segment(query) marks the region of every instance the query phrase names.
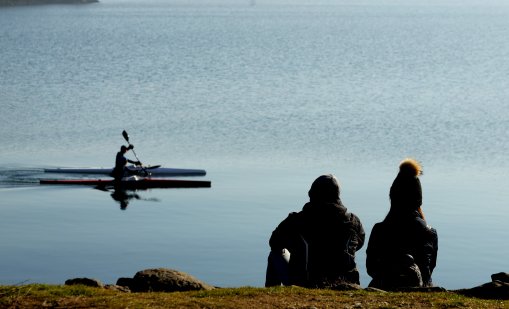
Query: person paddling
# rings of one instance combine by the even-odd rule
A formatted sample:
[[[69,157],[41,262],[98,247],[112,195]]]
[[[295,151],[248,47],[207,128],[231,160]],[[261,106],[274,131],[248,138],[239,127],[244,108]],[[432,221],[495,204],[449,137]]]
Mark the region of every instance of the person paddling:
[[[130,150],[134,148],[135,147],[131,144],[127,147],[123,145],[121,146],[120,151],[116,154],[115,165],[115,166],[112,172],[111,176],[115,178],[116,181],[119,181],[124,177],[128,175],[128,171],[126,167],[127,163],[129,163],[141,166],[143,164],[139,161],[136,161],[130,160],[125,157],[125,154]]]

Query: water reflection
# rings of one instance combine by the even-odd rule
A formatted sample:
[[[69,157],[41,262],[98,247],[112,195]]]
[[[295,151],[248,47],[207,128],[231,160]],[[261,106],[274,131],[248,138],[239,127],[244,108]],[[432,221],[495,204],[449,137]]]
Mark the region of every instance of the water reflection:
[[[126,209],[129,204],[130,200],[135,199],[140,199],[140,196],[136,193],[130,193],[125,190],[119,189],[115,189],[112,194],[111,192],[111,197],[120,204],[120,209],[122,210],[126,210]]]
[[[108,189],[102,186],[98,186],[94,189],[110,193],[111,198],[120,205],[120,210],[126,210],[132,200],[140,200],[145,201],[160,202],[161,200],[157,198],[145,198],[137,193],[140,191],[147,191],[145,190],[130,190],[122,188],[117,187],[111,188],[113,189]]]
[[[172,182],[165,179],[161,178],[162,183],[158,183],[153,177],[151,184],[139,185],[143,188],[134,188],[128,185],[124,186],[112,185],[107,183],[93,187],[95,189],[101,191],[108,192],[113,200],[119,204],[121,210],[126,210],[130,203],[134,200],[157,202],[162,201],[157,198],[146,198],[139,194],[142,191],[152,191],[150,190],[157,187],[166,188],[189,188],[210,187],[210,181],[200,181],[180,180],[176,179]],[[0,188],[32,187],[39,186],[41,180],[72,180],[77,177],[75,173],[70,175],[55,173],[56,177],[52,178],[46,178],[46,174],[43,167],[21,167],[17,166],[13,167],[0,165]],[[85,180],[94,180],[88,178],[90,175],[83,174],[81,179]],[[81,186],[75,184],[72,186]],[[60,184],[65,186],[65,183]],[[81,185],[87,185],[85,183]]]

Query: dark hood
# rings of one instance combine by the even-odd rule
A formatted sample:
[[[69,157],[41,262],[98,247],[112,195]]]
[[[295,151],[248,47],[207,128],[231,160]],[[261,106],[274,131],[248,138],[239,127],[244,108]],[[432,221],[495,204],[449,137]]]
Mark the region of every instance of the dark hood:
[[[338,181],[334,175],[329,174],[327,175],[323,175],[317,178],[312,184],[310,189],[308,193],[311,203],[315,204],[332,203],[337,204],[341,204],[340,197],[340,189]]]

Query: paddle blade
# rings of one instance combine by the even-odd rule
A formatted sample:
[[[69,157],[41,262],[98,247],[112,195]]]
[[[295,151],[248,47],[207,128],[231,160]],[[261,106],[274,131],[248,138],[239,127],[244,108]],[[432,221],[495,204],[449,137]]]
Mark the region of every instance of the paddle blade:
[[[128,133],[124,130],[122,133],[123,136],[125,140],[129,143],[129,138]]]

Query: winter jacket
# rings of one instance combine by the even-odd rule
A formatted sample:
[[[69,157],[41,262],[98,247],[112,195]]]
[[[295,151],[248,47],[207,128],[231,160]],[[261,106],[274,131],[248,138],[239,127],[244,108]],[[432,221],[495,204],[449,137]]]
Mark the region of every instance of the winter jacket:
[[[432,280],[431,275],[436,265],[438,246],[438,238],[436,230],[428,226],[424,220],[416,212],[403,217],[394,218],[389,215],[383,222],[375,224],[370,236],[367,249],[367,259],[366,264],[368,273],[373,279],[369,286],[385,289],[395,288],[409,286],[432,286]],[[414,273],[422,279],[422,283],[418,283],[418,279],[409,278],[408,274]]]
[[[269,242],[273,252],[285,248],[290,251],[291,255],[289,266],[291,284],[310,287],[322,287],[343,281],[359,284],[359,274],[356,267],[355,254],[363,245],[365,240],[365,235],[362,224],[357,216],[351,213],[340,203],[329,203],[309,202],[304,206],[302,211],[290,214],[273,232]]]

